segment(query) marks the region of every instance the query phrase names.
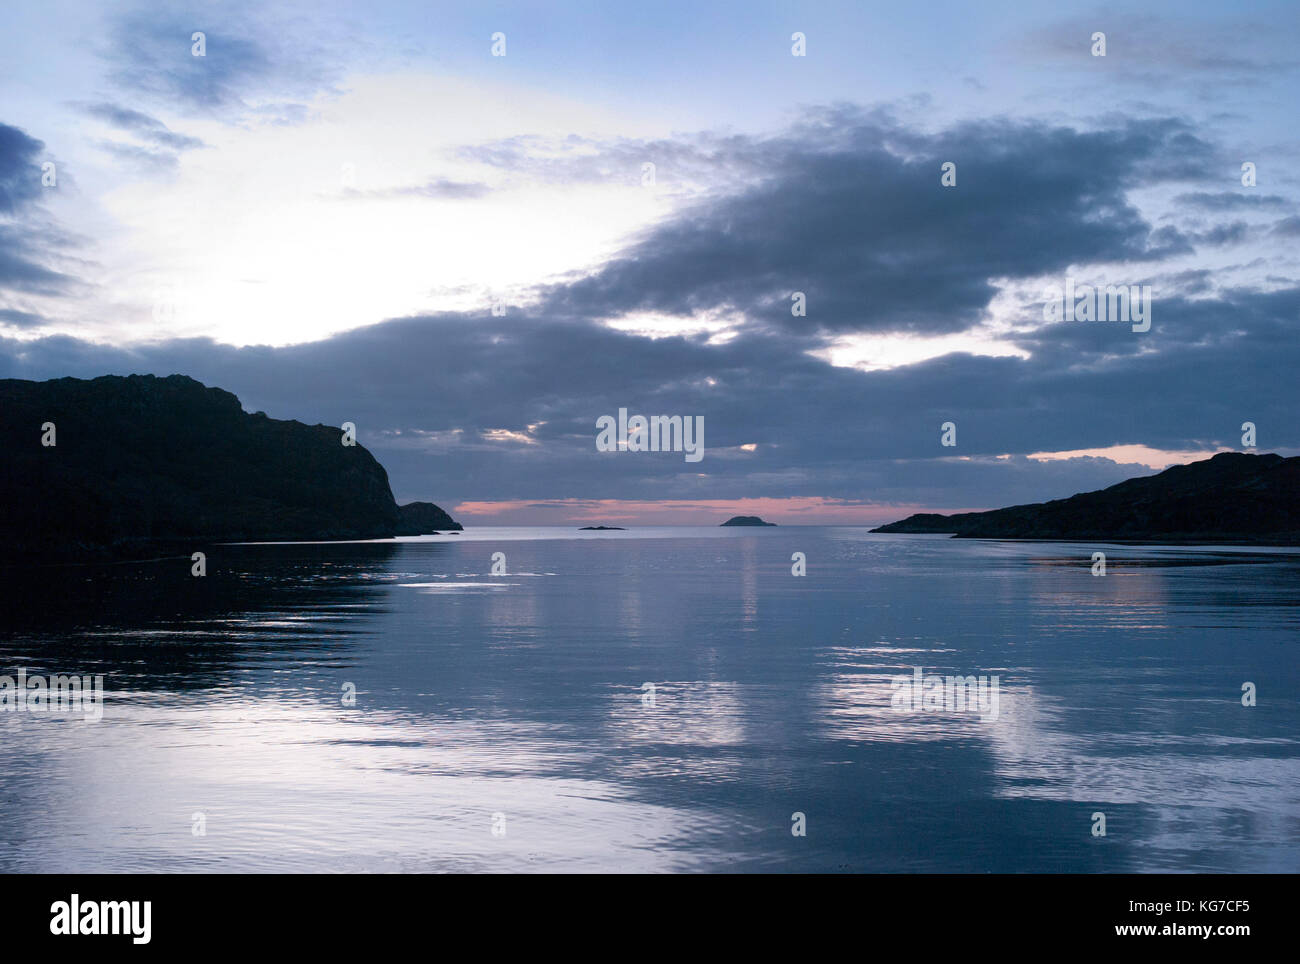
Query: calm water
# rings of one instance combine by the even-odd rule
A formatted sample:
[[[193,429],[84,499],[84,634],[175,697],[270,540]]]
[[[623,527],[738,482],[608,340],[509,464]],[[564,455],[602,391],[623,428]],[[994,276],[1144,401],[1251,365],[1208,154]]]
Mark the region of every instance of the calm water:
[[[0,713],[0,871],[760,871],[1294,871],[1300,867],[1300,661],[1296,660],[1300,556],[1280,551],[989,543],[877,534],[854,528],[654,529],[581,535],[573,529],[489,529],[386,543],[237,546],[212,551],[205,580],[189,576],[190,561],[4,572],[0,673],[105,673],[105,719],[96,723],[25,712]],[[1000,676],[998,719],[958,711],[894,712],[890,680],[919,666],[928,672]],[[1104,547],[1110,572],[1091,576],[1090,554]],[[1244,681],[1258,685],[1258,706],[1240,705]],[[807,554],[807,576],[790,575],[794,551]],[[507,576],[490,576],[492,553],[505,553]],[[1092,813],[1105,812],[1107,836],[1092,836]],[[791,835],[793,812],[806,815],[806,837]]]

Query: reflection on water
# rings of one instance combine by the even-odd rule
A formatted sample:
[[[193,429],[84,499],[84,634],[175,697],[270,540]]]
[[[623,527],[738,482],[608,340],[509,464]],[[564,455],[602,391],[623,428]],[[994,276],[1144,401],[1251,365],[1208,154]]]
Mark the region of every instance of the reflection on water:
[[[1296,621],[1300,560],[1290,552],[1107,546],[1108,576],[1090,575],[1091,545],[968,542],[831,528],[732,530],[708,528],[595,533],[509,529],[379,543],[237,546],[212,551],[207,578],[192,578],[188,557],[133,565],[5,570],[0,628],[0,674],[104,673],[107,702],[99,724],[30,712],[0,712],[0,830],[9,842],[0,869],[36,871],[229,870],[779,870],[1004,871],[1295,870],[1300,851]],[[895,712],[891,680],[919,668],[928,674],[999,676],[998,718],[954,710]],[[1092,837],[1091,813],[1107,813],[1107,837]],[[507,553],[508,576],[489,575],[495,551]],[[807,577],[791,576],[792,552],[807,554]],[[793,812],[807,815],[807,837],[790,835]],[[1244,682],[1257,685],[1258,706],[1240,705]]]

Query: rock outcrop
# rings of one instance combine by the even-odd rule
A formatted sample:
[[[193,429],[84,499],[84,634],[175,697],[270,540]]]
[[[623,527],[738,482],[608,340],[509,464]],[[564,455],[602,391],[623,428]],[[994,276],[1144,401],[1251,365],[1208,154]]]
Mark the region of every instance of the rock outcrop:
[[[962,538],[1199,542],[1300,543],[1300,457],[1284,458],[1275,454],[1260,455],[1224,452],[1206,460],[1171,467],[1155,475],[1131,479],[1105,489],[1058,500],[982,512],[951,515],[921,514],[871,530],[884,533],[949,533]]]
[[[184,376],[133,375],[44,381],[0,380],[0,558],[53,558],[97,554],[121,555],[215,542],[387,538],[403,530],[403,512],[394,501],[386,471],[362,445],[343,446],[343,431],[335,427],[280,420],[244,412],[235,395]],[[460,527],[438,510],[444,528]]]
[[[435,504],[427,502],[412,502],[398,507],[399,517],[399,526],[398,535],[420,535],[446,531],[463,531],[463,526],[454,520],[442,509]]]

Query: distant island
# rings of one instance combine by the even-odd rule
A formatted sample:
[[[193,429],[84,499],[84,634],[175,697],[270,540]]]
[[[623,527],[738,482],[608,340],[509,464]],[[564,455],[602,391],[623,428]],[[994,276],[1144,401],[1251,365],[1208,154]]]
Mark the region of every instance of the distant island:
[[[375,539],[463,528],[439,507],[426,501],[397,506],[385,470],[362,445],[344,445],[341,428],[272,419],[263,413],[247,414],[235,395],[184,376],[133,375],[44,381],[0,379],[0,503],[9,508],[0,515],[0,559],[131,555],[166,548],[178,550],[209,542]]]
[[[1155,475],[1130,479],[1105,489],[1062,499],[983,512],[944,515],[923,513],[871,530],[878,533],[949,534],[959,538],[1019,539],[1091,541],[1230,542],[1300,544],[1300,458],[1225,452],[1201,461],[1171,467]]]
[[[776,526],[776,524],[767,522],[756,516],[735,516],[720,525],[722,526]]]
[[[627,531],[622,527],[617,527],[611,526],[600,525],[596,526],[589,526],[581,527],[578,531]]]

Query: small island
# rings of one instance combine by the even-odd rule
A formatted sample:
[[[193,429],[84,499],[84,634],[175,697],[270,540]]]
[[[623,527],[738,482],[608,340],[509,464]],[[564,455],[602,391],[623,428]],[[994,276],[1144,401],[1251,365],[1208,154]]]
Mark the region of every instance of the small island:
[[[414,502],[398,506],[399,526],[396,535],[407,536],[429,534],[442,534],[444,530],[462,530],[463,526],[451,518],[445,511],[435,504],[427,502]]]
[[[759,517],[755,516],[735,516],[720,525],[722,526],[763,526],[776,527],[775,523],[766,522]]]
[[[622,527],[617,527],[611,526],[600,525],[596,526],[591,526],[581,527],[578,531],[627,531]]]

